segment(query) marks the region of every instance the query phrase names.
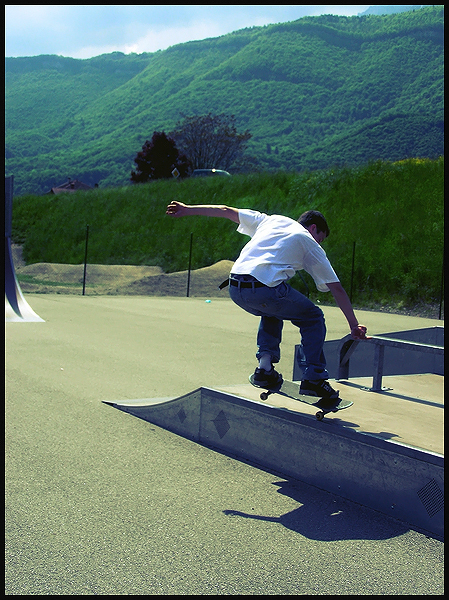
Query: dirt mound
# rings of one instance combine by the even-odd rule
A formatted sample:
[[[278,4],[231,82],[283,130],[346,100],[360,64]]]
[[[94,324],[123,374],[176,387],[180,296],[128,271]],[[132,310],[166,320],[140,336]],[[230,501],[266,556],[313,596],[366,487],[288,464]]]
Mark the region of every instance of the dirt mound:
[[[168,274],[164,273],[156,275],[152,275],[138,279],[131,283],[117,288],[115,293],[120,294],[148,295],[161,296],[186,296],[188,283],[188,271],[184,271]],[[223,292],[218,287],[224,280],[228,278],[233,262],[224,260],[210,266],[191,271],[190,275],[189,296],[208,297],[213,297],[222,296]]]
[[[160,274],[164,272],[160,267],[113,265],[87,265],[86,273],[86,277],[90,285],[105,285],[108,281],[113,282],[132,282],[139,278]],[[36,263],[24,267],[18,268],[16,272],[41,281],[55,282],[60,281],[68,284],[83,283],[84,268],[83,264],[76,265],[51,263]]]
[[[86,295],[139,295],[162,296],[187,296],[188,271],[172,273],[164,273],[160,267],[150,266],[106,265],[100,265],[88,264],[86,271]],[[24,292],[78,294],[82,292],[84,269],[84,264],[75,265],[50,263],[38,263],[26,266],[21,260],[20,251],[16,250],[14,257],[16,272],[21,287]],[[224,295],[217,287],[228,277],[233,261],[222,260],[213,265],[195,270],[190,272],[189,296],[208,297],[215,297]]]

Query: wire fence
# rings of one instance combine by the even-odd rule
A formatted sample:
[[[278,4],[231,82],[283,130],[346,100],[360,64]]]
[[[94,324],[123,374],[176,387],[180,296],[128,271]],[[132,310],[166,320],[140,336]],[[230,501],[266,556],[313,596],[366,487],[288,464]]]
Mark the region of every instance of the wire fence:
[[[24,292],[93,295],[117,294],[130,295],[165,295],[185,297],[195,296],[226,297],[226,292],[220,291],[219,286],[227,277],[232,266],[232,261],[226,260],[221,261],[212,266],[199,269],[192,269],[192,256],[194,245],[194,235],[190,233],[188,243],[188,260],[184,271],[173,273],[165,273],[159,266],[115,265],[102,265],[89,263],[89,244],[90,228],[88,224],[85,231],[84,262],[80,264],[68,264],[38,263],[26,266],[23,260],[20,246],[13,245],[13,257],[18,280]],[[355,240],[347,251],[346,262],[350,264],[350,275],[344,283],[351,301],[360,300],[360,290],[356,281],[357,265],[357,245]],[[292,282],[294,286],[307,296],[315,297],[313,282],[308,275],[298,272]],[[433,318],[444,319],[444,260],[442,264],[439,298],[429,303],[433,306]],[[195,242],[201,244],[201,240]]]

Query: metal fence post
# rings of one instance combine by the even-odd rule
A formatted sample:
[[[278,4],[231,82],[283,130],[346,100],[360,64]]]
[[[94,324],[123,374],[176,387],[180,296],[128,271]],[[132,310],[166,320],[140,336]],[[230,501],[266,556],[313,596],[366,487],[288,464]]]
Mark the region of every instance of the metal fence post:
[[[87,261],[88,245],[89,225],[87,225],[86,227],[86,231],[85,252],[84,264],[83,283],[83,290],[82,294],[84,297],[85,293],[86,275],[87,267]]]
[[[190,236],[190,242],[189,259],[188,272],[187,291],[187,297],[189,297],[190,285],[190,281],[191,263],[192,255],[193,235],[193,231]]]

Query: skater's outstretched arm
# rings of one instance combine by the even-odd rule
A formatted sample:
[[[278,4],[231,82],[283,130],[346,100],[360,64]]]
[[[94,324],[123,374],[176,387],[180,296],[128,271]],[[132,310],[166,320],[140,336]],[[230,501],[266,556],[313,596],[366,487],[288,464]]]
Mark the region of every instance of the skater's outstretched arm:
[[[327,284],[339,307],[347,319],[351,333],[352,338],[360,340],[365,339],[371,339],[366,334],[367,328],[363,325],[359,324],[357,319],[354,313],[352,305],[346,292],[340,282],[336,282],[334,283],[327,283]]]
[[[192,216],[196,215],[201,216],[217,217],[226,218],[239,224],[239,214],[237,208],[230,207],[223,205],[187,205],[183,203],[175,201],[173,201],[167,206],[166,214],[175,217]]]

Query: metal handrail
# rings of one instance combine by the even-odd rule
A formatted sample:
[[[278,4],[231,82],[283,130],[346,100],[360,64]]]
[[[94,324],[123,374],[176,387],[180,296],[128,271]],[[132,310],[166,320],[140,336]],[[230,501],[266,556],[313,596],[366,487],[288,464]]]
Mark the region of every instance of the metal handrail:
[[[399,340],[378,336],[374,336],[366,340],[353,340],[349,334],[342,341],[339,351],[339,358],[338,379],[349,379],[349,360],[359,343],[370,343],[375,345],[374,362],[373,385],[370,391],[382,391],[382,381],[383,371],[384,351],[386,346],[400,348],[404,348],[410,350],[440,355],[444,355],[444,347],[421,343],[403,340]]]

